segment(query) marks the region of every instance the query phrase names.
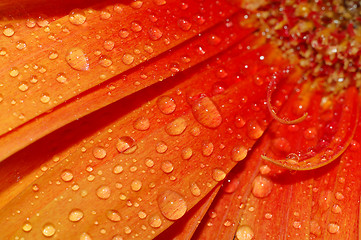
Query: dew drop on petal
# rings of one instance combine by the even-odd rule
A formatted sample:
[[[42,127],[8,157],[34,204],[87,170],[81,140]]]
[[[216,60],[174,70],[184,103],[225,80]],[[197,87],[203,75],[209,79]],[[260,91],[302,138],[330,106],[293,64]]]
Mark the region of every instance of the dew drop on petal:
[[[263,133],[263,131],[259,124],[258,124],[257,120],[250,120],[247,125],[248,137],[252,139],[257,139],[261,137]]]
[[[26,232],[30,232],[32,229],[32,227],[31,223],[27,221],[27,222],[24,223],[22,229],[22,230]]]
[[[135,32],[140,32],[142,29],[142,27],[139,22],[135,21],[134,20],[131,24],[131,30]]]
[[[109,40],[105,40],[103,46],[106,50],[110,51],[113,50],[113,49],[115,45],[115,43],[113,41]]]
[[[174,112],[176,108],[176,104],[173,98],[172,98],[168,96],[160,96],[157,101],[157,105],[160,111],[165,114],[170,114]]]
[[[182,158],[185,160],[187,160],[191,158],[193,154],[193,150],[189,147],[185,148],[184,148],[181,153]]]
[[[157,202],[158,202],[158,206],[163,216],[170,220],[177,220],[179,219],[186,213],[187,209],[187,205],[182,195],[174,191],[170,190],[166,190],[166,191],[158,195]]]
[[[19,71],[18,68],[14,67],[10,69],[9,75],[12,77],[17,77],[19,75]]]
[[[219,169],[217,169],[217,168],[213,170],[212,177],[214,180],[218,182],[223,180],[226,176],[226,174],[223,170]]]
[[[142,187],[142,182],[139,180],[133,180],[131,184],[131,189],[136,192],[140,190]]]
[[[89,62],[87,57],[83,50],[80,48],[77,47],[69,49],[66,55],[66,61],[73,69],[81,71],[85,71],[89,69]]]
[[[107,218],[111,221],[113,222],[117,222],[121,221],[121,218],[120,213],[116,210],[108,210],[106,213]]]
[[[162,37],[163,33],[162,32],[159,28],[155,27],[151,27],[153,28],[150,28],[148,32],[149,34],[150,39],[154,41],[158,40]]]
[[[173,164],[169,161],[163,161],[161,165],[161,168],[164,173],[170,173],[172,172],[174,168]]]
[[[148,222],[150,226],[154,228],[158,228],[162,225],[162,221],[159,215],[157,214],[155,214],[153,215],[148,218]]]
[[[184,19],[179,19],[177,22],[178,27],[184,31],[188,31],[191,28],[192,24],[188,21]]]
[[[74,209],[69,213],[68,218],[69,220],[73,222],[77,222],[81,220],[84,216],[83,210],[82,212],[80,209]]]
[[[202,155],[205,156],[209,156],[213,153],[214,147],[213,143],[209,142],[203,142],[202,145]]]
[[[101,186],[96,190],[96,194],[99,198],[104,199],[108,199],[110,197],[111,193],[111,189],[107,186]]]
[[[156,148],[156,152],[161,154],[166,152],[168,148],[168,147],[165,142],[161,141],[162,142],[157,143]]]
[[[3,34],[8,37],[10,37],[14,35],[15,31],[13,25],[9,24],[7,25],[5,25],[3,30]]]
[[[112,64],[113,63],[110,57],[105,55],[102,55],[99,59],[99,64],[103,67],[110,67]]]
[[[244,225],[242,225],[237,228],[236,235],[237,240],[252,240],[254,237],[254,233],[250,226]]]
[[[79,9],[75,9],[71,11],[68,17],[69,18],[69,22],[75,25],[82,25],[86,20],[86,16],[83,10]]]
[[[73,178],[73,173],[70,171],[72,170],[67,169],[63,170],[63,171],[60,176],[61,176],[61,179],[66,182],[68,182],[72,180]]]
[[[116,165],[115,167],[114,165],[113,172],[115,174],[121,174],[119,173],[123,172],[123,167],[120,165]]]
[[[134,146],[135,140],[132,138],[128,136],[124,136],[120,138],[119,138],[117,143],[116,146],[117,150],[121,153],[122,153]]]
[[[192,111],[193,115],[198,122],[204,126],[210,128],[217,128],[222,122],[222,117],[217,107],[213,101],[208,97],[203,97],[194,101],[192,105]]]
[[[261,176],[257,176],[254,180],[252,184],[252,193],[255,197],[262,198],[266,197],[270,194],[272,190],[273,184],[268,178]]]
[[[106,150],[102,147],[94,147],[93,150],[93,156],[98,159],[103,159],[105,158],[107,153],[106,154]]]
[[[60,83],[65,83],[67,80],[67,78],[65,74],[63,73],[58,73],[57,76],[56,80]]]
[[[329,225],[328,223],[327,229],[329,233],[334,234],[335,234],[339,231],[340,227],[338,224],[334,223],[330,223]]]
[[[225,182],[223,186],[223,191],[227,193],[231,193],[236,192],[234,191],[238,188],[240,181],[238,179],[234,178],[235,179],[229,179],[226,181]]]
[[[92,239],[89,234],[88,234],[84,232],[84,233],[81,234],[79,238],[79,240],[92,240]]]
[[[134,121],[133,126],[136,130],[144,131],[149,129],[150,125],[149,119],[145,117],[140,117],[138,118]]]
[[[193,195],[197,197],[201,195],[201,191],[199,187],[196,183],[191,183],[190,186],[190,190],[192,194]]]
[[[134,61],[134,56],[130,54],[127,53],[123,55],[122,60],[124,64],[129,65],[133,63]]]
[[[246,158],[248,151],[244,146],[237,146],[232,149],[231,158],[233,161],[237,161],[237,162],[242,160]]]
[[[129,35],[129,31],[126,29],[124,28],[119,31],[119,36],[124,39],[128,37]]]
[[[185,130],[187,126],[186,120],[184,118],[180,117],[176,119],[168,124],[167,125],[165,129],[165,130],[168,134],[172,136],[176,136],[182,134]]]
[[[49,223],[48,223],[44,225],[42,230],[42,234],[47,237],[50,237],[54,235],[56,231],[56,230],[53,224]]]
[[[49,102],[50,101],[50,97],[48,93],[43,93],[40,98],[40,101],[45,104]]]

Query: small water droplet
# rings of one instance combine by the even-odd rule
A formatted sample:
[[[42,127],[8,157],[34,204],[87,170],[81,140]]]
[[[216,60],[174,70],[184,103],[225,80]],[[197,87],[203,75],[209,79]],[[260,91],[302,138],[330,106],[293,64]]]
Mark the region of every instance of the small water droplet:
[[[23,40],[19,40],[16,45],[16,47],[18,50],[22,50],[26,48],[27,45],[26,44]]]
[[[180,117],[170,123],[166,126],[165,130],[169,135],[174,136],[181,135],[185,130],[187,126],[186,120],[184,118]]]
[[[92,239],[89,234],[88,234],[84,232],[84,233],[81,234],[79,238],[79,240],[92,240]]]
[[[201,195],[201,191],[198,185],[194,182],[195,183],[191,183],[190,186],[190,190],[192,194],[193,195],[197,197]]]
[[[63,181],[68,182],[72,180],[74,176],[73,175],[72,171],[68,169],[64,169],[66,170],[63,170],[60,176]]]
[[[124,28],[119,31],[119,36],[124,39],[128,37],[130,33],[129,32],[127,29]]]
[[[193,153],[192,149],[189,147],[185,148],[184,148],[181,153],[181,155],[184,160],[188,160],[192,157]]]
[[[164,173],[170,173],[172,172],[174,168],[173,164],[169,161],[163,161],[161,165],[161,168]]]
[[[110,67],[112,64],[113,63],[110,57],[105,55],[102,55],[99,59],[99,64],[103,67]]]
[[[74,69],[81,71],[85,71],[89,69],[89,62],[87,57],[83,50],[79,48],[75,47],[76,48],[70,48],[66,55],[66,62]]]
[[[184,31],[188,31],[191,27],[192,25],[188,20],[184,19],[179,19],[177,22],[178,27]]]
[[[4,26],[3,33],[5,36],[10,37],[14,35],[15,31],[13,26],[14,25],[8,24]]]
[[[27,221],[27,222],[24,223],[22,229],[22,230],[26,232],[30,232],[32,229],[32,227],[31,223]]]
[[[144,131],[149,129],[150,125],[149,119],[145,117],[140,117],[138,118],[134,121],[133,126],[136,130]]]
[[[187,205],[182,195],[174,191],[168,190],[167,190],[159,195],[157,200],[159,208],[164,217],[165,217],[170,220],[177,220],[179,219],[186,213],[187,209]]]
[[[237,240],[252,240],[254,237],[254,233],[251,227],[250,227],[246,225],[242,225],[238,226],[236,233]]]
[[[121,221],[121,218],[120,213],[116,210],[108,210],[106,213],[107,218],[111,221],[113,222],[117,222]]]
[[[28,90],[29,88],[29,87],[26,82],[22,81],[21,83],[20,81],[20,84],[18,88],[20,91],[24,92]]]
[[[70,23],[74,24],[75,25],[82,25],[86,20],[86,16],[83,10],[79,9],[75,9],[71,11],[68,17]]]
[[[161,6],[166,4],[166,0],[153,0],[153,1],[156,5]]]
[[[57,76],[56,80],[60,83],[65,83],[67,80],[67,78],[65,74],[63,73],[58,73]]]
[[[235,179],[229,179],[226,181],[225,182],[223,186],[223,191],[227,193],[232,193],[238,188],[240,181],[238,179],[234,178]]]
[[[317,136],[317,129],[313,127],[309,128],[304,131],[304,138],[307,140],[311,140],[316,138]]]
[[[202,145],[202,152],[203,156],[209,156],[213,153],[214,147],[213,143],[209,142],[203,142]]]
[[[43,93],[40,98],[40,101],[45,104],[49,102],[50,101],[50,97],[49,94],[45,93]]]
[[[328,223],[327,230],[332,234],[337,234],[335,233],[339,232],[340,226],[338,224],[334,223],[330,223],[329,225]]]
[[[54,235],[56,231],[56,230],[53,224],[49,223],[48,223],[44,225],[42,230],[42,234],[47,237],[50,237]]]
[[[156,147],[156,151],[161,154],[166,152],[168,148],[168,146],[162,141],[158,143],[157,143]]]
[[[131,184],[131,189],[136,192],[140,190],[142,187],[142,182],[139,180],[133,180]]]
[[[134,61],[134,56],[130,54],[127,53],[123,55],[122,60],[124,64],[129,65],[133,63]]]
[[[246,158],[248,152],[247,148],[246,148],[243,146],[237,146],[233,148],[231,155],[232,160],[235,161],[240,161]]]
[[[176,104],[173,98],[172,98],[168,96],[160,96],[157,101],[157,105],[160,111],[165,114],[170,114],[174,112],[176,108]]]
[[[48,58],[51,60],[53,60],[57,58],[58,57],[58,53],[55,51],[53,50],[49,52]]]
[[[149,225],[154,228],[158,228],[162,225],[162,221],[159,215],[155,214],[151,216],[150,216],[148,220]]]
[[[113,49],[115,45],[115,43],[113,41],[109,40],[105,40],[103,45],[105,49],[109,51],[113,50]]]
[[[257,139],[261,137],[263,133],[263,131],[259,124],[258,124],[257,120],[250,120],[247,125],[248,137],[252,139]]]
[[[121,153],[122,153],[131,148],[134,146],[135,140],[132,138],[128,136],[124,136],[120,138],[119,138],[117,143],[116,146],[117,150]]]
[[[212,177],[214,180],[218,182],[223,180],[226,176],[226,174],[223,170],[219,169],[217,169],[217,168],[213,170]]]
[[[110,197],[111,193],[111,189],[107,186],[101,186],[97,189],[96,194],[97,196],[102,199],[108,199]]]
[[[12,77],[17,77],[19,74],[19,70],[15,67],[14,67],[10,69],[9,75]]]
[[[151,27],[148,32],[149,34],[150,39],[154,41],[158,40],[162,37],[163,33],[159,28],[155,27]]]
[[[270,194],[272,190],[273,184],[268,178],[261,176],[257,176],[254,180],[252,184],[252,193],[255,197],[262,198],[266,197]]]
[[[192,111],[193,115],[198,122],[204,126],[210,128],[215,128],[219,127],[222,122],[222,117],[215,104],[209,97],[203,97],[194,101],[192,105]]]
[[[134,20],[131,24],[131,30],[135,32],[140,32],[142,29],[142,27],[139,22],[135,21]]]
[[[106,20],[112,17],[111,13],[107,10],[102,10],[100,13],[100,17],[102,20]]]
[[[69,220],[73,222],[77,222],[81,220],[84,216],[83,210],[82,212],[80,209],[74,209],[69,213],[68,218]]]
[[[103,159],[105,158],[107,153],[105,149],[102,147],[96,147],[94,148],[93,149],[93,156],[98,159]]]

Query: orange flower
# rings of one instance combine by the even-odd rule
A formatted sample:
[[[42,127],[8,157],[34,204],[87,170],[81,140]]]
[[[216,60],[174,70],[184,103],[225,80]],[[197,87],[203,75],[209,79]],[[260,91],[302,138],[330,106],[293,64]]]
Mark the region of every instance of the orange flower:
[[[324,18],[332,16],[325,11],[316,16],[312,15],[317,6],[305,3],[292,7],[287,4],[245,1],[240,5],[234,1],[182,1],[165,0],[113,2],[107,1],[23,2],[15,8],[8,1],[0,5],[4,17],[1,21],[0,55],[2,79],[0,83],[0,170],[1,174],[0,211],[0,236],[4,239],[187,239],[271,239],[279,238],[302,239],[330,238],[357,239],[359,209],[348,203],[358,203],[360,187],[357,157],[359,152],[359,135],[356,130],[359,113],[357,84],[339,80],[358,76],[352,67],[357,62],[351,52],[359,49],[350,36],[358,36],[347,24],[333,25]],[[331,50],[324,48],[325,44],[317,41],[320,36],[334,46]],[[337,41],[336,34],[346,37],[347,41]],[[350,42],[357,49],[345,50]],[[331,55],[332,49],[337,49],[339,55]],[[337,71],[325,67],[334,64]],[[344,16],[336,9],[337,17]],[[323,26],[316,29],[317,22]]]

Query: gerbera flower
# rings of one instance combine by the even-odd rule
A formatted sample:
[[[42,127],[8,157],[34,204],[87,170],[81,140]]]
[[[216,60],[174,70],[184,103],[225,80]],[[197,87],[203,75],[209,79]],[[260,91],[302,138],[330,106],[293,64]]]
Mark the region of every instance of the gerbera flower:
[[[215,239],[358,239],[360,176],[358,159],[359,150],[358,118],[359,54],[359,3],[352,1],[315,2],[197,1],[154,0],[117,2],[113,1],[18,2],[15,6],[5,1],[2,6],[0,53],[2,79],[0,83],[0,156],[1,186],[0,235],[2,239]]]

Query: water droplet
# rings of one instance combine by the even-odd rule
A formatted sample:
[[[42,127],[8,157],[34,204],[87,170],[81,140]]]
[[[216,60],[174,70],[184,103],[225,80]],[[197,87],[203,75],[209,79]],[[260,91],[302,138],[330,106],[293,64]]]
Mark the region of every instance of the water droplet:
[[[129,33],[127,29],[124,28],[119,31],[119,36],[124,39],[128,37],[129,35]]]
[[[263,131],[259,124],[258,124],[257,120],[252,120],[248,122],[247,126],[248,134],[249,138],[253,139],[257,139],[261,137],[263,133]]]
[[[166,4],[166,0],[153,0],[153,1],[156,5],[161,6]]]
[[[128,136],[124,136],[120,138],[119,138],[117,143],[116,146],[117,150],[121,153],[122,153],[134,146],[135,141],[134,139]]]
[[[149,129],[150,125],[149,119],[145,117],[140,117],[134,121],[133,126],[136,130],[144,131]]]
[[[131,184],[131,188],[132,190],[137,192],[138,191],[142,188],[142,182],[139,180],[133,180]]]
[[[92,240],[92,239],[89,234],[88,234],[84,232],[84,233],[81,234],[79,240]]]
[[[26,82],[22,81],[21,83],[20,81],[20,84],[18,88],[20,91],[24,92],[28,90],[29,88],[29,87]]]
[[[97,147],[93,148],[93,156],[98,159],[103,159],[105,158],[107,153],[106,154],[106,150],[102,147]]]
[[[156,147],[156,151],[159,153],[161,153],[161,154],[166,152],[168,148],[169,147],[165,144],[167,143],[165,143],[161,141],[162,142],[157,143]]]
[[[341,207],[337,204],[334,204],[332,207],[332,212],[336,214],[338,214],[342,212],[342,211]]]
[[[111,193],[111,189],[107,186],[101,186],[97,189],[96,194],[97,196],[102,199],[108,199],[110,197]]]
[[[49,223],[48,223],[44,225],[42,231],[43,235],[47,237],[50,237],[54,235],[56,231],[55,227],[53,227],[55,226]]]
[[[162,37],[163,33],[159,28],[155,27],[151,27],[148,32],[149,34],[150,39],[155,41],[160,39]]]
[[[245,124],[246,122],[241,116],[237,115],[235,118],[235,126],[238,128],[242,128]]]
[[[109,51],[113,50],[113,49],[115,45],[115,43],[113,41],[109,40],[105,40],[103,45],[105,49]]]
[[[105,55],[102,55],[99,59],[99,64],[103,67],[110,67],[112,64],[113,63],[110,57]]]
[[[16,47],[18,50],[22,50],[26,48],[27,45],[26,44],[23,40],[19,40],[16,45]]]
[[[119,174],[119,173],[123,172],[123,167],[120,165],[116,165],[113,169],[113,173],[115,174]]]
[[[182,195],[174,191],[168,190],[167,190],[159,195],[157,200],[159,208],[164,217],[165,217],[170,220],[177,220],[179,219],[186,213],[187,209],[187,205]]]
[[[32,28],[36,26],[36,20],[33,18],[29,18],[28,20],[27,18],[26,25],[27,27]]]
[[[241,225],[239,226],[238,227],[236,233],[237,240],[252,240],[254,237],[254,233],[250,226],[245,225]]]
[[[17,77],[19,74],[19,70],[15,67],[14,67],[10,69],[9,75],[12,77]]]
[[[50,101],[50,97],[49,94],[45,93],[43,93],[40,98],[40,101],[45,104],[49,102]]]
[[[291,146],[289,142],[286,138],[281,137],[277,137],[277,138],[272,139],[272,150],[276,153],[289,153],[291,150]]]
[[[124,240],[122,236],[121,238],[121,235],[117,235],[119,234],[115,235],[114,235],[111,240]]]
[[[238,188],[240,181],[238,179],[234,178],[235,179],[229,179],[226,181],[225,182],[223,186],[223,191],[227,193],[232,193]]]
[[[196,183],[191,183],[190,186],[190,190],[192,194],[193,195],[197,197],[201,195],[201,191],[199,187]]]
[[[8,24],[4,26],[3,33],[5,36],[10,37],[14,35],[15,31],[13,26],[14,25]]]
[[[170,173],[172,172],[174,168],[173,164],[169,161],[163,161],[161,165],[161,167],[162,171],[166,173]]]
[[[149,225],[154,228],[158,228],[162,225],[162,221],[159,215],[155,214],[151,216],[150,216],[148,220]]]
[[[219,169],[214,169],[212,174],[212,178],[216,181],[218,182],[223,180],[226,176],[226,174],[223,170]]]
[[[222,117],[216,106],[212,100],[208,97],[203,97],[194,101],[192,105],[192,111],[193,115],[198,122],[204,126],[210,128],[217,128],[222,122]]]
[[[176,105],[174,99],[168,96],[160,96],[157,101],[157,105],[160,111],[165,114],[170,114],[174,112],[176,108]]]
[[[190,147],[186,147],[188,148],[185,148],[182,150],[181,155],[184,160],[187,160],[191,158],[193,154],[193,152],[191,148]]]
[[[209,142],[203,142],[202,145],[202,152],[203,156],[209,156],[213,153],[214,147],[213,143]]]
[[[182,134],[185,130],[187,126],[186,120],[184,118],[180,117],[170,123],[166,126],[165,130],[168,134],[172,136],[176,136]]]
[[[231,155],[232,160],[235,161],[240,161],[246,158],[248,152],[247,148],[246,148],[243,146],[237,146],[233,148]]]
[[[142,29],[142,27],[139,22],[135,21],[134,20],[131,24],[131,30],[135,32],[140,32]]]
[[[116,222],[117,222],[121,221],[121,217],[119,212],[116,210],[108,210],[106,213],[107,218],[111,221]]]
[[[330,223],[327,227],[327,229],[331,234],[335,234],[339,231],[340,227],[340,226],[335,223]]]
[[[29,232],[32,230],[32,224],[31,226],[30,221],[29,223],[28,221],[24,223],[22,229],[24,230],[22,231]]]
[[[131,2],[130,5],[133,9],[140,9],[142,7],[143,3],[143,2],[138,0],[138,1]]]
[[[332,191],[328,190],[326,191],[322,191],[319,196],[319,201],[318,199],[319,206],[322,211],[326,211],[331,205],[333,200]]]
[[[127,53],[123,55],[122,60],[124,64],[129,65],[133,63],[134,61],[134,56],[130,54]]]
[[[68,18],[69,18],[69,22],[75,25],[79,25],[83,24],[86,20],[86,16],[83,10],[79,9],[75,9],[71,11]]]
[[[257,176],[254,180],[252,184],[252,193],[255,197],[262,198],[266,197],[270,194],[272,190],[273,184],[268,178],[261,176]]]
[[[57,76],[56,80],[60,83],[65,83],[67,80],[67,78],[65,74],[63,73],[58,73]]]
[[[81,220],[84,216],[84,213],[79,209],[73,209],[69,214],[68,216],[69,220],[73,222],[77,222]]]
[[[184,19],[179,19],[177,22],[178,27],[184,31],[188,31],[191,28],[192,24],[188,21]]]
[[[112,15],[111,14],[108,10],[102,10],[100,13],[100,17],[102,20],[106,20],[110,18],[111,18]]]
[[[307,140],[311,140],[316,138],[317,136],[317,129],[313,127],[309,128],[304,131],[304,138]]]
[[[66,55],[66,62],[74,69],[81,71],[85,71],[89,69],[89,64],[88,59],[86,55],[82,49],[76,47],[76,48],[70,48]]]
[[[63,181],[68,182],[72,180],[73,178],[74,177],[72,172],[70,171],[72,170],[66,169],[64,170],[63,171],[60,176]]]

